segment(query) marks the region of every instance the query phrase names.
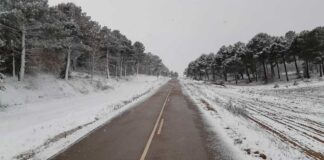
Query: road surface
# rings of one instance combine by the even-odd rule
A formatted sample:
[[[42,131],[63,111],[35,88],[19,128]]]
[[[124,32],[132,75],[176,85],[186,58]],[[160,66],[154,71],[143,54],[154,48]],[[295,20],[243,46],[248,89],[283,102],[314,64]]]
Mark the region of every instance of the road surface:
[[[55,160],[143,160],[195,160],[220,159],[230,159],[220,155],[223,151],[218,151],[210,145],[210,132],[205,127],[205,125],[198,110],[182,92],[180,84],[177,80],[172,80],[160,88],[153,96],[117,117],[110,122],[97,129],[86,137],[52,158]]]

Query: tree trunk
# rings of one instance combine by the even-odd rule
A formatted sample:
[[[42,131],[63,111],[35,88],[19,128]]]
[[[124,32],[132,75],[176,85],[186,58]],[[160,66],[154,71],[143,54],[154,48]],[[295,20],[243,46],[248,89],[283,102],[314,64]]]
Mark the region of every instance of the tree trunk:
[[[257,67],[256,63],[253,61],[254,67],[254,69],[255,73],[254,71],[256,83],[258,80]]]
[[[281,80],[281,77],[279,65],[276,57],[275,61],[278,75],[279,80]]]
[[[124,70],[124,75],[126,78],[127,74],[127,63],[125,63]]]
[[[69,76],[70,65],[71,59],[71,49],[69,46],[67,53],[66,64],[65,75],[64,79],[67,80],[68,80]]]
[[[12,74],[13,78],[16,78],[15,63],[15,52],[13,46],[14,48],[13,41],[14,40],[11,40],[10,45],[11,45],[12,57]]]
[[[322,76],[322,66],[323,65],[319,64],[320,76],[321,78]]]
[[[283,58],[283,62],[286,76],[286,80],[289,81],[289,79],[287,71],[286,62],[284,54],[282,57]]]
[[[21,58],[20,73],[19,77],[19,81],[23,81],[24,79],[25,69],[25,65],[26,59],[25,61],[26,55],[26,50],[25,46],[26,36],[26,30],[24,25],[22,28],[22,47]]]
[[[88,69],[88,74],[91,75],[91,62],[92,64],[91,60],[92,62],[91,55],[89,52],[89,60],[88,65],[89,63],[89,69],[88,67],[89,71]]]
[[[305,60],[306,70],[306,78],[310,78],[309,71],[309,63],[308,59]]]
[[[16,67],[15,62],[15,54],[13,50],[12,57],[12,74],[13,78],[16,78],[16,70],[15,65]]]
[[[269,82],[268,81],[266,69],[265,61],[263,60],[262,62],[264,71],[264,75],[265,83]]]
[[[234,74],[234,75],[235,80],[236,86],[238,82],[237,75],[238,74]]]
[[[212,71],[213,81],[217,80],[216,79],[215,72],[215,67],[212,67]]]
[[[117,79],[118,76],[118,62],[116,62],[115,69],[115,75]]]
[[[224,74],[223,72],[224,75],[224,79],[227,83],[227,74],[226,67],[224,67],[224,72],[223,70]]]
[[[297,62],[296,56],[294,54],[293,59],[294,57],[294,62],[296,70],[296,73],[299,79],[300,76],[300,73]]]
[[[137,64],[136,72],[137,78],[139,74],[139,61]]]
[[[274,66],[271,62],[270,64],[271,70],[271,77],[272,79],[275,78],[275,73]]]
[[[143,74],[147,74],[147,65],[145,63],[143,70]]]
[[[94,72],[94,64],[95,66],[94,62],[95,64],[94,59],[95,52],[92,56],[91,54],[91,84],[93,82]]]
[[[121,57],[120,64],[120,77],[122,77],[123,73],[123,59]]]
[[[74,71],[77,70],[77,58],[75,58],[70,61],[72,62],[71,65],[72,67],[70,68]]]
[[[248,66],[249,65],[245,64],[246,75],[247,75],[249,82],[251,82],[250,74],[249,73]]]
[[[205,74],[208,81],[209,81],[209,74],[207,68]]]
[[[106,59],[106,69],[107,79],[110,79],[110,75],[109,64],[109,51],[107,48]]]
[[[324,58],[322,56],[321,61],[322,69],[323,75],[324,73]]]

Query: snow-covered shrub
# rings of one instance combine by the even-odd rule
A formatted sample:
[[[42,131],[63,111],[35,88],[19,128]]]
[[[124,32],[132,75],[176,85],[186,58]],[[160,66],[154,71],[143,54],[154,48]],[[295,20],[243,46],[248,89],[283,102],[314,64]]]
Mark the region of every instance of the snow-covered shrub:
[[[274,88],[279,88],[279,86],[280,85],[276,84],[275,83]]]
[[[103,90],[101,91],[107,90],[112,88],[112,87],[106,84],[105,83],[105,82],[98,80],[100,81],[96,81],[95,86],[97,90]]]
[[[219,81],[219,85],[220,85],[224,86],[225,84],[225,82],[223,81]]]
[[[3,108],[4,109],[8,107],[8,105],[3,104],[3,103],[0,98],[0,112]]]
[[[304,82],[307,83],[311,82],[311,80],[309,79],[305,79]]]
[[[102,82],[101,81],[97,81],[96,86],[97,89],[100,90],[107,90],[113,87],[106,85]]]
[[[112,87],[107,85],[104,85],[101,89],[101,90],[105,90],[112,89]]]
[[[241,107],[238,106],[233,103],[232,100],[229,100],[229,101],[225,106],[226,109],[230,112],[235,115],[246,117],[248,116],[248,113],[245,108]]]
[[[103,86],[102,82],[101,81],[97,81],[96,86],[97,89],[101,89]]]
[[[0,80],[2,80],[6,78],[6,76],[4,74],[0,73]]]
[[[226,87],[225,84],[225,82],[223,81],[217,81],[212,83],[215,85],[219,85],[225,87]]]

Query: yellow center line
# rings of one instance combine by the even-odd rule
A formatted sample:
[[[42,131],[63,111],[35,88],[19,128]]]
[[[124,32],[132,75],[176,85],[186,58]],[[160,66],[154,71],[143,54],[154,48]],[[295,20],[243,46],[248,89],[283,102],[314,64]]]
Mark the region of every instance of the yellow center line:
[[[163,117],[161,120],[160,126],[157,133],[159,136],[161,134],[162,128],[164,121]]]
[[[171,88],[165,100],[159,115],[157,119],[153,129],[147,143],[141,156],[140,160],[145,160],[145,158],[146,156],[152,141],[158,125],[163,113],[166,103],[170,94],[172,90],[172,88]]]

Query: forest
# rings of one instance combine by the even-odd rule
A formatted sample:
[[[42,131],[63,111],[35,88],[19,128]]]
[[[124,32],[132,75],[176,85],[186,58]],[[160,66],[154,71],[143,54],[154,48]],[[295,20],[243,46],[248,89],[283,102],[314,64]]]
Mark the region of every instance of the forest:
[[[113,77],[118,78],[136,74],[161,75],[175,75],[175,72],[171,72],[162,62],[158,56],[146,51],[143,43],[136,41],[134,43],[119,31],[110,29],[106,26],[102,26],[88,15],[79,7],[72,3],[64,3],[49,7],[48,0],[1,0],[0,6],[0,78],[6,75],[12,76],[18,80],[23,81],[26,74],[32,75],[41,72],[54,74],[63,79],[68,80],[72,71],[85,72],[93,77],[94,74],[103,75],[108,78]]]
[[[312,75],[322,77],[324,71],[324,67],[323,63],[324,59],[324,27],[318,27],[310,31],[306,30],[299,33],[293,31],[289,31],[283,36],[272,36],[266,33],[259,33],[253,37],[248,43],[238,42],[233,45],[222,46],[217,53],[203,54],[194,61],[190,62],[184,73],[186,76],[198,80],[229,81],[229,78],[236,83],[241,80],[248,82],[257,81],[263,81],[265,84],[271,81],[284,80],[288,81],[293,78],[311,78]]]

